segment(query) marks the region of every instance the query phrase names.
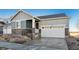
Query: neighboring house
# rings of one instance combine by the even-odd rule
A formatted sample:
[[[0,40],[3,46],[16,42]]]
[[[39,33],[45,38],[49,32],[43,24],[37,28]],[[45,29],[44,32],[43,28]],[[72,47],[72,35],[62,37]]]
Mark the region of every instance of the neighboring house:
[[[55,37],[66,38],[64,37],[69,36],[69,20],[68,16],[67,16],[63,13],[59,14],[49,15],[42,16],[38,16],[38,18],[40,19],[39,26],[40,30],[41,28],[41,37]]]
[[[6,31],[11,30],[10,35],[12,33],[13,34],[24,35],[28,36],[32,38],[36,37],[35,36],[41,35],[41,37],[52,37],[65,38],[67,36],[69,36],[69,17],[63,13],[59,14],[50,15],[40,16],[35,17],[27,13],[22,10],[21,10],[17,11],[17,13],[13,16],[11,18],[11,27],[10,25],[5,27],[6,29],[6,27],[10,28]],[[38,35],[37,34],[38,32]]]
[[[4,23],[3,19],[0,18],[0,34],[3,34],[3,28],[5,25],[5,21]]]
[[[3,28],[3,34],[12,34],[11,23],[6,23],[4,27]]]

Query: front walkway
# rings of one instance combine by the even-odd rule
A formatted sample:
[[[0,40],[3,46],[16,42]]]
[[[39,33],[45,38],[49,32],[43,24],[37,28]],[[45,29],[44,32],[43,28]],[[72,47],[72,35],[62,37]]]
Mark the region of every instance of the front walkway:
[[[64,39],[56,38],[43,38],[40,40],[30,41],[30,42],[22,44],[15,43],[5,42],[0,41],[0,47],[3,47],[14,50],[67,50],[68,49],[67,46],[66,41]]]

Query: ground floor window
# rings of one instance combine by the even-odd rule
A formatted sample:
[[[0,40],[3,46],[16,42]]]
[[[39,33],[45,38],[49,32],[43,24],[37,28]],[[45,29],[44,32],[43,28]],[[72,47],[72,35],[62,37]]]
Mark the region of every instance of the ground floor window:
[[[3,34],[3,27],[0,27],[0,34]]]

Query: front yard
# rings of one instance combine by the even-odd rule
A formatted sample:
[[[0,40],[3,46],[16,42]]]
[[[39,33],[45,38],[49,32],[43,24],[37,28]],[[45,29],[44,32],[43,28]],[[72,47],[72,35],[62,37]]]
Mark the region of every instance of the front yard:
[[[79,38],[72,37],[66,38],[42,38],[38,40],[32,40],[29,38],[25,36],[11,35],[0,35],[0,50],[11,50],[9,49],[16,50],[68,50],[66,49],[73,50],[79,50]]]
[[[14,43],[6,41],[0,41],[0,47],[9,48],[5,50],[11,49],[12,50],[67,50],[67,45],[65,40],[61,38],[42,38],[39,40],[31,40],[27,42],[21,44],[17,43]],[[58,42],[58,40],[59,40],[59,41]],[[3,50],[4,50],[4,49],[3,48]]]

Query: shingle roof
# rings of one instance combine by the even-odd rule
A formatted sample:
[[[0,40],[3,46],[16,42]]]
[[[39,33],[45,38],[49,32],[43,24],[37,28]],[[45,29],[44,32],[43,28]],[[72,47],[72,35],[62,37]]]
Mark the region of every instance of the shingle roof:
[[[5,22],[3,18],[0,18],[0,22],[1,24],[5,24]]]
[[[40,16],[37,16],[38,18],[43,19],[52,18],[63,17],[67,17],[67,15],[63,13],[59,14],[50,15]]]

